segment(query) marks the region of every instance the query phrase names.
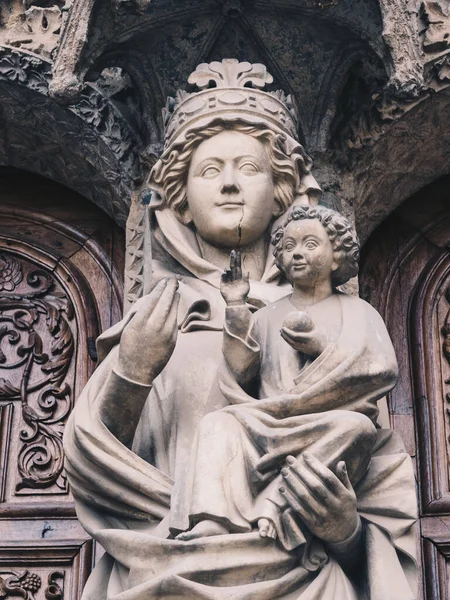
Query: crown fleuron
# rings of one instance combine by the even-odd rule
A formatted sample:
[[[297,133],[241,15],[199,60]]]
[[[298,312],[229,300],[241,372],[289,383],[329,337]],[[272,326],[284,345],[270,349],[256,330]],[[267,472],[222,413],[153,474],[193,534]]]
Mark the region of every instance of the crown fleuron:
[[[176,99],[170,97],[164,112],[166,147],[175,142],[182,143],[189,131],[205,127],[217,120],[233,121],[238,120],[254,125],[264,124],[297,140],[297,114],[292,97],[285,95],[283,91],[269,92],[259,90],[274,80],[264,65],[258,63],[240,62],[235,59],[225,59],[221,62],[201,63],[188,78],[188,82],[197,86],[201,91],[192,93],[178,90]],[[212,82],[216,87],[209,87]]]

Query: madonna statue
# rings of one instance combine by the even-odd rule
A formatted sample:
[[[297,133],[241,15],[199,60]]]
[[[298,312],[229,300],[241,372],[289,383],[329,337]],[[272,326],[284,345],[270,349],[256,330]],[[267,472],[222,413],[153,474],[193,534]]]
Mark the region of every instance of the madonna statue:
[[[83,600],[148,600],[154,598],[205,600],[413,600],[416,596],[415,539],[416,499],[412,463],[395,433],[377,426],[377,402],[395,385],[398,365],[381,316],[362,300],[339,292],[337,287],[356,274],[360,246],[353,228],[343,216],[318,205],[321,190],[311,173],[311,162],[297,138],[296,109],[290,96],[261,89],[273,80],[263,65],[227,60],[199,65],[188,81],[201,90],[194,93],[180,92],[166,111],[165,150],[151,172],[152,291],[135,303],[123,320],[98,338],[99,365],[79,399],[67,425],[65,435],[66,468],[81,525],[106,550],[85,587]]]

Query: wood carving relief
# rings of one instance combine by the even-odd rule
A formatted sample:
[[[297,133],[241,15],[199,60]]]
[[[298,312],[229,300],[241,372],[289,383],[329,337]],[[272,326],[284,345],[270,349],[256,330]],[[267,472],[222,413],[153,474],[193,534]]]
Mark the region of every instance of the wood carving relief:
[[[61,206],[52,214],[52,187],[46,184],[49,195],[45,199],[47,210],[36,211],[40,195],[33,190],[33,207],[23,207],[18,201],[12,205],[0,204],[0,600],[79,600],[94,561],[94,545],[75,519],[73,501],[64,471],[63,431],[80,389],[95,368],[95,356],[92,341],[96,339],[103,324],[111,325],[121,314],[121,283],[115,271],[114,260],[120,260],[116,247],[120,247],[121,233],[112,229],[105,215],[86,205],[75,206],[69,195],[63,212],[65,221],[61,220]]]
[[[449,309],[448,294],[450,271],[450,264],[445,251],[435,262],[432,267],[424,272],[413,301],[411,312],[411,340],[416,402],[416,418],[419,431],[423,433],[418,437],[420,457],[419,467],[421,472],[422,486],[422,510],[425,515],[440,514],[450,510],[450,464],[449,460],[450,446],[449,384],[450,370],[448,347],[449,335]]]
[[[74,350],[74,338],[70,324],[74,318],[74,310],[70,299],[50,273],[27,260],[5,252],[0,255],[0,400],[20,400],[23,425],[20,434],[20,448],[18,456],[18,468],[19,480],[16,486],[17,493],[28,489],[45,490],[56,487],[53,491],[67,492],[67,486],[63,471],[62,435],[64,422],[72,406],[72,389],[66,378]]]
[[[450,365],[450,306],[446,316],[445,321],[442,327],[441,332],[444,338],[443,344],[442,345],[442,349],[444,356]],[[445,297],[450,305],[450,285],[446,290]],[[450,384],[450,381],[446,381],[446,383]]]
[[[448,179],[424,189],[422,193],[412,198],[389,218],[368,244],[360,281],[363,297],[374,302],[381,314],[386,316],[399,360],[400,375],[399,384],[390,395],[389,404],[393,426],[409,439],[408,447],[417,464],[417,480],[420,493],[420,538],[423,588],[420,598],[430,600],[447,600],[450,596],[450,431],[450,254],[447,246],[450,236],[450,216],[448,202]]]
[[[8,461],[7,461],[9,450],[11,431],[13,412],[14,407],[12,402],[5,404],[0,404],[0,503],[5,501],[6,487],[6,477]]]
[[[0,571],[0,600],[7,600],[10,598],[22,598],[25,600],[38,600],[37,593],[42,590],[44,600],[63,600],[64,596],[60,583],[64,581],[65,571],[56,571],[49,574],[47,580],[47,585],[43,586],[41,577],[35,573],[26,570],[22,572],[11,571],[7,572]]]
[[[13,216],[0,205],[1,222],[0,227],[0,503],[0,511],[8,514],[12,502],[27,514],[34,509],[27,507],[27,497],[47,495],[51,503],[64,502],[64,510],[73,514],[72,502],[63,468],[62,437],[66,420],[72,409],[77,392],[77,385],[81,387],[95,366],[95,356],[92,345],[100,330],[99,320],[110,311],[98,307],[93,296],[91,284],[100,295],[105,293],[112,298],[118,315],[116,282],[109,279],[107,274],[111,264],[98,245],[74,229],[44,216],[21,213],[17,207]],[[76,264],[88,271],[89,281],[84,277]],[[33,242],[29,236],[35,236],[38,242]],[[111,300],[105,296],[107,306]]]

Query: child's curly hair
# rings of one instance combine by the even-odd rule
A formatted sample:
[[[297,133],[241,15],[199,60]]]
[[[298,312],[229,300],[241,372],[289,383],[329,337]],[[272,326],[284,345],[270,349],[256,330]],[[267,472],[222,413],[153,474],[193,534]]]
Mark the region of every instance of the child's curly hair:
[[[332,282],[335,287],[343,284],[353,277],[357,275],[360,250],[360,244],[354,227],[343,215],[331,209],[321,206],[293,206],[286,214],[283,222],[274,232],[271,242],[274,247],[273,253],[278,267],[283,270],[280,260],[283,250],[283,244],[284,232],[288,224],[292,221],[297,221],[307,219],[316,219],[320,221],[327,233],[333,248],[338,267],[332,274]]]

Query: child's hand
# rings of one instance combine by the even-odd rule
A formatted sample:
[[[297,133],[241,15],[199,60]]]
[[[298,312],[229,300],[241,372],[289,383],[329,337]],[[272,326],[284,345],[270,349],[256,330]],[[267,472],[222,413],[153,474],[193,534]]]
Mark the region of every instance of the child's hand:
[[[233,250],[230,254],[230,268],[227,269],[222,273],[220,290],[223,298],[228,306],[232,306],[245,305],[248,294],[250,290],[249,279],[248,273],[243,275],[241,261],[241,252]]]
[[[315,358],[322,353],[326,346],[326,337],[316,329],[313,322],[308,314],[302,311],[294,311],[287,316],[280,331],[282,338],[294,349],[304,354]]]

